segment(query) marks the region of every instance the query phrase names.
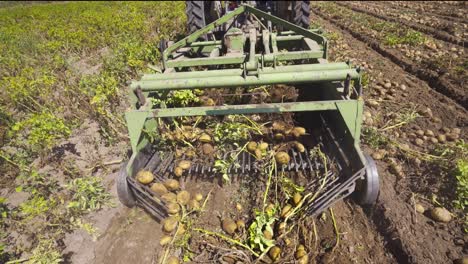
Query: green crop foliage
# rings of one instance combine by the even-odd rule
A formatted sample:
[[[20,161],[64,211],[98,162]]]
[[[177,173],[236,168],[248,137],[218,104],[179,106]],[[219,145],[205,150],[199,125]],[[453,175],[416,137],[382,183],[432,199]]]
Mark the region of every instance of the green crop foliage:
[[[457,163],[455,171],[455,176],[457,180],[456,200],[454,202],[456,206],[457,207],[463,210],[468,209],[468,160],[459,160]]]
[[[409,30],[403,33],[396,32],[396,33],[393,32],[386,34],[385,39],[385,44],[392,46],[394,45],[401,44],[407,44],[413,46],[419,45],[425,43],[426,39],[422,33],[417,31]]]
[[[21,214],[26,220],[30,220],[36,217],[41,217],[45,216],[45,212],[46,212],[51,209],[49,208],[55,205],[55,201],[46,199],[42,196],[33,196],[32,198],[19,205]]]
[[[73,210],[86,211],[93,211],[97,210],[106,205],[111,205],[110,194],[107,192],[102,183],[102,179],[97,177],[85,177],[83,178],[78,178],[73,180],[67,185],[67,189],[71,191],[72,195],[72,200],[68,203],[67,207]]]
[[[31,248],[16,248],[13,240],[0,234],[0,262],[8,262],[9,258],[27,252],[31,259],[19,261],[31,263],[58,263],[62,257],[55,241],[63,238],[64,233],[80,227],[91,232],[92,226],[78,223],[76,217],[111,204],[107,191],[98,179],[77,173],[74,180],[64,188],[57,184],[57,176],[38,173],[36,168],[31,166],[33,160],[39,157],[41,161],[48,159],[53,148],[64,141],[85,119],[98,124],[103,137],[109,143],[117,140],[125,140],[126,130],[123,117],[128,89],[126,82],[147,71],[147,64],[157,65],[160,55],[157,46],[160,39],[175,39],[178,34],[184,33],[186,20],[184,2],[70,2],[18,5],[0,5],[0,88],[0,165],[7,180],[20,191],[30,193],[30,199],[5,214],[7,219],[15,217],[14,225],[6,226],[6,234],[17,225],[23,226],[39,217],[47,218],[31,237]],[[180,97],[182,103],[193,99]],[[0,207],[0,215],[4,215],[4,207]],[[13,247],[13,252],[4,252],[3,248],[10,251]]]
[[[48,149],[55,145],[58,139],[68,136],[71,132],[70,128],[65,124],[64,120],[48,112],[41,112],[43,113],[33,114],[27,119],[23,121],[14,124],[11,129],[12,133],[10,134],[20,135],[20,134],[26,138],[28,144],[32,150]]]

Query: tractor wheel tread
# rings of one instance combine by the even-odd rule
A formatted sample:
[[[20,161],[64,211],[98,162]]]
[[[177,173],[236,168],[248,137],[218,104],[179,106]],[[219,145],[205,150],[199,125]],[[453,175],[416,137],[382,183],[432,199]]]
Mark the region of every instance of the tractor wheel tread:
[[[310,24],[310,1],[295,1],[293,10],[294,14],[293,13],[294,21],[295,24],[304,28],[308,29]]]
[[[205,16],[204,5],[204,1],[188,1],[187,0],[186,5],[187,25],[189,33],[190,34],[206,26]],[[202,39],[206,38],[206,36],[201,36]]]

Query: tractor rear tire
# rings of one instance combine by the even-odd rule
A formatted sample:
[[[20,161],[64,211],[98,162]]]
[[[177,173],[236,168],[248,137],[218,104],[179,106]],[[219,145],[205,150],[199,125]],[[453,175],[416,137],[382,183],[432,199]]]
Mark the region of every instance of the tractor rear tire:
[[[205,13],[205,1],[186,1],[186,9],[187,21],[188,33],[191,34],[200,29],[206,26]],[[206,40],[206,35],[202,35],[204,36],[200,37],[202,40]]]
[[[309,29],[310,23],[310,1],[294,1],[293,4],[293,23],[298,26],[302,27],[306,29]]]

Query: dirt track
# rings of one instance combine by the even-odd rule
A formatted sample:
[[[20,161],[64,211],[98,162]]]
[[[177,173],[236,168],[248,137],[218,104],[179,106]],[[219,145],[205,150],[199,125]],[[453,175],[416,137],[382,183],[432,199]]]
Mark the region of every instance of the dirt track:
[[[424,165],[416,164],[410,159],[400,161],[403,168],[403,176],[391,173],[391,167],[388,161],[377,161],[381,180],[381,191],[377,206],[372,209],[362,209],[349,199],[334,206],[342,238],[339,247],[333,252],[319,252],[312,263],[450,263],[467,253],[467,239],[461,228],[463,219],[457,219],[447,224],[441,224],[431,220],[427,213],[421,215],[415,211],[413,198],[417,196],[416,200],[429,208],[432,204],[425,198],[434,193],[441,197],[450,197],[451,179],[441,179],[448,175],[439,175]],[[410,134],[419,129],[428,129],[432,131],[440,131],[444,128],[461,128],[461,135],[466,141],[468,118],[468,96],[463,79],[444,76],[433,70],[421,67],[422,63],[404,57],[400,51],[383,46],[369,35],[365,35],[335,16],[313,6],[313,19],[330,32],[339,32],[339,37],[331,43],[331,60],[342,60],[350,59],[356,64],[365,66],[370,76],[369,88],[366,92],[366,100],[370,99],[379,103],[366,106],[366,110],[374,116],[385,116],[407,107],[414,107],[418,109],[431,108],[431,115],[416,119],[415,123],[398,131],[400,140],[409,144],[414,148],[424,151],[424,147],[415,146]],[[69,238],[74,244],[70,247],[69,261],[75,263],[156,263],[160,256],[159,236],[161,231],[160,225],[151,219],[141,209],[127,209],[120,206],[103,213],[94,220],[102,223],[102,234],[96,242],[91,241],[86,235],[75,233]],[[323,240],[333,237],[333,228],[328,224],[319,222],[318,227]],[[375,87],[389,80],[395,90],[385,95],[380,93]],[[433,8],[429,9],[442,18],[450,14],[446,10],[455,6],[447,4],[439,11]],[[214,188],[214,196],[220,198],[213,201],[219,201],[227,190]],[[228,204],[210,204],[209,209],[222,211],[222,207],[233,206]],[[385,5],[378,3],[360,3],[359,7]],[[377,151],[370,146],[365,146],[365,152],[370,154]],[[453,44],[454,35],[442,40]],[[403,83],[407,87],[405,90],[399,88]],[[406,6],[406,10],[420,5]],[[395,4],[391,4],[392,8],[399,9]],[[359,6],[356,2],[347,5]]]

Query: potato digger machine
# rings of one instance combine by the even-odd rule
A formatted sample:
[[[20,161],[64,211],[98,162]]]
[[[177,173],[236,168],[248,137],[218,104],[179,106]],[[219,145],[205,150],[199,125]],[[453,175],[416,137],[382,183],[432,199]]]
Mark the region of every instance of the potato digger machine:
[[[117,190],[120,201],[128,207],[139,206],[145,209],[159,221],[168,215],[165,203],[154,198],[155,194],[149,187],[138,182],[134,176],[141,170],[150,170],[155,176],[155,181],[162,182],[172,174],[175,167],[175,154],[161,152],[142,131],[156,131],[160,120],[164,118],[203,116],[286,113],[292,112],[301,126],[321,132],[313,137],[315,144],[320,144],[328,158],[336,161],[338,170],[327,177],[326,182],[315,177],[315,171],[323,169],[323,164],[308,153],[311,146],[306,146],[307,151],[301,153],[293,149],[289,150],[290,162],[277,169],[284,172],[299,172],[311,178],[306,186],[323,185],[317,198],[307,204],[306,214],[314,216],[322,212],[339,200],[351,195],[361,204],[367,206],[375,203],[379,192],[379,177],[374,160],[362,152],[360,146],[360,137],[363,109],[361,78],[361,69],[344,62],[327,62],[328,42],[319,29],[308,29],[308,1],[290,1],[289,11],[296,10],[296,15],[282,16],[277,7],[269,1],[255,6],[247,4],[225,6],[220,15],[210,22],[209,16],[210,10],[199,1],[188,1],[187,8],[190,35],[176,42],[161,41],[160,46],[162,57],[162,73],[144,74],[141,79],[130,84],[131,109],[125,114],[133,154],[122,168],[117,179]],[[279,84],[292,85],[298,90],[298,99],[293,102],[177,107],[155,106],[150,98],[166,98],[173,90],[239,87],[250,87]],[[252,177],[258,170],[251,154],[246,152],[237,157],[237,165],[228,169],[230,173]],[[191,161],[187,175],[217,175],[213,162],[196,159]],[[304,13],[298,15],[297,10]]]

